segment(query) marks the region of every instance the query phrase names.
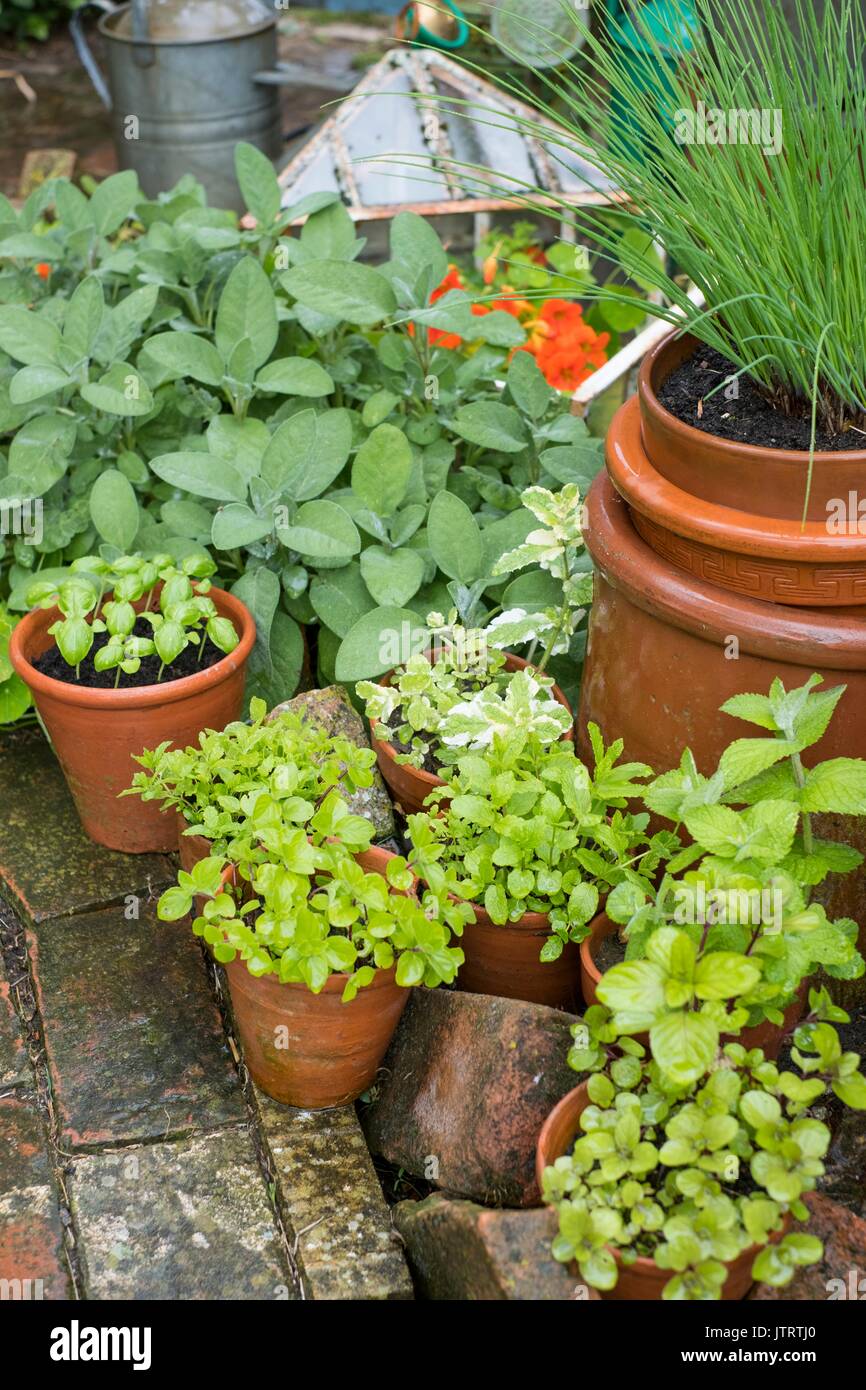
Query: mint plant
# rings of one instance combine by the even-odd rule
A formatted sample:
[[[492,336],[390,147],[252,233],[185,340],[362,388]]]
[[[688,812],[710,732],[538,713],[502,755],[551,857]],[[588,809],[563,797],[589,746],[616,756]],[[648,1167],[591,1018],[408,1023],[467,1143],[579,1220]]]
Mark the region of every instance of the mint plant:
[[[81,679],[81,664],[90,653],[98,634],[106,634],[106,640],[93,655],[95,671],[116,670],[115,689],[119,686],[122,675],[138,673],[143,658],[155,652],[160,661],[157,680],[161,680],[165,670],[191,645],[198,647],[201,661],[205,638],[225,654],[234,650],[240,639],[231,620],[220,615],[208,592],[216,566],[205,553],[188,556],[179,570],[168,555],[119,557],[109,562],[90,555],[74,562],[72,575],[61,582],[39,581],[27,591],[29,605],[60,609],[61,616],[49,629],[64,660]],[[133,629],[139,621],[150,627],[152,637],[136,636]],[[114,597],[103,602],[106,591]]]
[[[414,878],[403,858],[390,859],[385,875],[365,871],[354,857],[370,847],[373,826],[364,818],[351,813],[341,793],[343,741],[319,748],[324,756],[317,760],[314,744],[297,741],[295,763],[274,762],[265,745],[260,709],[255,710],[256,725],[242,761],[252,773],[261,764],[271,779],[267,790],[252,789],[237,797],[219,795],[219,810],[232,812],[232,825],[219,827],[229,854],[208,856],[162,895],[157,909],[161,920],[176,920],[189,914],[195,899],[204,899],[203,912],[193,921],[193,931],[205,941],[218,961],[227,963],[239,957],[253,976],[275,975],[281,983],[302,983],[318,994],[334,973],[345,977],[342,999],[348,1003],[382,971],[396,966],[395,981],[405,987],[453,982],[464,954],[451,943],[450,921],[459,929],[462,915],[455,907],[439,918],[430,914],[414,895]],[[290,719],[280,736],[297,734]]]
[[[185,833],[211,840],[214,857],[242,855],[246,862],[253,857],[259,840],[262,812],[252,820],[264,797],[270,815],[275,806],[287,825],[301,824],[314,812],[316,803],[334,789],[347,797],[373,783],[374,753],[348,739],[330,735],[324,728],[287,709],[269,720],[266,703],[254,697],[250,706],[250,722],[236,722],[219,731],[206,730],[200,735],[198,747],[175,749],[167,742],[136,757],[143,770],[135,774],[132,785],[123,795],[139,795],[144,802],[157,801],[164,810],[173,810],[185,820]]]
[[[678,843],[667,833],[647,838],[647,815],[629,813],[626,803],[641,791],[638,780],[652,771],[642,763],[617,764],[623,750],[621,740],[605,750],[598,728],[589,725],[595,758],[593,774],[582,764],[570,742],[542,743],[519,724],[497,738],[483,753],[464,754],[447,773],[447,784],[430,795],[431,810],[408,818],[412,849],[409,861],[441,909],[451,899],[481,905],[497,926],[520,920],[526,913],[543,913],[549,916],[550,936],[541,950],[541,960],[557,960],[567,942],[583,940],[599,908],[601,895],[622,882],[646,892],[664,859]]]
[[[749,1026],[766,1019],[778,1025],[801,984],[819,968],[832,978],[857,979],[866,968],[857,947],[858,927],[851,919],[830,920],[812,892],[830,872],[847,873],[861,865],[863,856],[850,846],[817,838],[812,827],[813,811],[866,815],[866,761],[839,757],[806,769],[801,755],[824,735],[845,687],[820,692],[821,677],[814,675],[800,688],[790,692],[776,679],[768,695],[738,695],[721,707],[728,713],[755,722],[772,736],[737,739],[723,754],[714,775],[701,777],[687,749],[678,768],[657,778],[642,792],[645,805],[686,833],[692,843],[668,861],[663,879],[647,893],[628,883],[613,889],[605,911],[623,929],[629,978],[616,966],[603,977],[604,999],[627,1011],[642,995],[645,1015],[662,984],[668,1001],[673,995],[660,976],[675,957],[684,973],[677,986],[678,1007],[694,1008],[684,992],[698,967],[736,984],[742,968],[719,957],[733,953],[758,972],[738,1003]],[[695,1037],[696,1061],[716,1047],[720,1011],[701,1009],[684,1017],[677,1026]],[[677,928],[676,950],[669,948],[672,928]]]
[[[552,1247],[555,1259],[578,1264],[582,1278],[598,1289],[609,1290],[617,1284],[620,1268],[643,1256],[671,1274],[662,1294],[668,1300],[719,1298],[732,1260],[757,1246],[751,1267],[752,1278],[778,1287],[788,1284],[798,1268],[820,1260],[823,1247],[817,1236],[787,1233],[787,1219],[808,1220],[809,1213],[802,1196],[815,1188],[830,1141],[830,1130],[810,1113],[829,1091],[852,1108],[866,1109],[866,1084],[857,1054],[843,1052],[833,1023],[849,1022],[848,1015],[832,1003],[825,989],[810,991],[808,1017],[794,1030],[791,1057],[797,1071],[766,1060],[763,1052],[732,1041],[692,1067],[694,1037],[684,1032],[662,1048],[651,1032],[651,1058],[641,1043],[621,1030],[622,1019],[601,1005],[592,1006],[574,1028],[569,1063],[586,1077],[589,1104],[580,1117],[580,1133],[572,1149],[544,1171],[543,1196],[557,1207],[560,1231]],[[694,973],[693,984],[704,997],[735,996],[750,987],[745,974],[724,976],[729,965],[706,954],[704,971]],[[666,989],[677,993],[685,975],[681,959],[678,976],[669,975]]]

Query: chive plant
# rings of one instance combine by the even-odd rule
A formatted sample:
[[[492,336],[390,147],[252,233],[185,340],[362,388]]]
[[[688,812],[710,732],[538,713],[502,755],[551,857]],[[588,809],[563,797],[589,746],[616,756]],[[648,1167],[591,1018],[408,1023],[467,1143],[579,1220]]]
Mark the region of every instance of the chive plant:
[[[641,7],[630,6],[630,20],[649,50],[638,62],[619,23],[612,19],[596,33],[572,0],[561,0],[586,39],[580,56],[551,70],[541,111],[566,133],[551,140],[550,127],[528,116],[516,118],[525,133],[539,137],[560,160],[582,155],[625,194],[622,216],[668,250],[667,266],[645,253],[646,237],[625,238],[608,213],[558,203],[556,213],[618,257],[627,273],[661,291],[663,303],[646,305],[648,313],[685,327],[754,380],[768,400],[781,412],[811,419],[813,452],[816,432],[862,431],[866,443],[866,267],[858,245],[866,219],[863,149],[866,144],[866,19],[859,0],[834,0],[818,16],[810,0],[793,0],[793,25],[774,0],[670,0],[668,29],[661,36],[641,22]],[[550,214],[539,190],[506,174],[459,163],[460,176],[490,190],[491,182],[520,205]],[[691,14],[691,50],[676,66],[664,38],[688,31]],[[580,297],[622,298],[625,291],[606,285],[590,290],[580,281]],[[703,292],[707,307],[701,311],[686,296],[689,280]],[[518,75],[504,83],[515,96],[529,97]]]

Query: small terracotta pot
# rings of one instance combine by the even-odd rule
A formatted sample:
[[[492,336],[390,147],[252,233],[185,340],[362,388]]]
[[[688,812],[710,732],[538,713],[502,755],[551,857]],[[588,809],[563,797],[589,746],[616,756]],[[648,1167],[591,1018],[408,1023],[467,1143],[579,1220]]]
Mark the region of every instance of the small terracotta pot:
[[[360,990],[353,1001],[343,1004],[341,995],[349,976],[345,973],[332,975],[318,996],[299,983],[281,983],[272,975],[253,978],[242,959],[224,965],[245,1063],[253,1080],[271,1099],[307,1110],[327,1109],[353,1102],[373,1081],[408,1000],[409,990],[395,984],[396,965],[386,971],[378,971],[372,984]],[[354,857],[367,873],[383,873],[393,854],[377,846]],[[235,871],[231,865],[223,873],[223,884],[232,881]]]
[[[539,1134],[536,1152],[536,1178],[541,1191],[543,1172],[559,1157],[568,1153],[580,1132],[580,1117],[590,1102],[586,1082],[565,1095],[550,1113]],[[617,1251],[612,1250],[620,1273],[613,1290],[599,1292],[602,1299],[614,1301],[661,1301],[664,1287],[676,1272],[658,1268],[652,1258],[638,1257],[631,1266],[623,1264]],[[723,1301],[736,1301],[745,1297],[753,1285],[751,1266],[761,1247],[753,1244],[728,1265],[728,1276],[720,1294]],[[772,1244],[781,1239],[790,1225],[790,1217],[786,1215],[782,1229],[771,1237]],[[570,1267],[575,1278],[580,1278],[578,1266],[574,1262]]]
[[[550,934],[547,914],[526,914],[519,922],[496,926],[482,907],[474,904],[475,921],[465,926],[460,944],[466,960],[459,970],[456,984],[458,990],[526,1001],[575,1012],[579,1001],[578,988],[580,964],[578,947],[569,942],[556,962],[542,962],[539,958],[541,949]]]
[[[626,758],[647,763],[659,774],[678,765],[683,748],[692,749],[700,772],[709,777],[726,747],[737,738],[757,735],[756,727],[720,711],[721,704],[737,693],[767,691],[778,676],[789,689],[802,685],[813,671],[822,673],[827,687],[846,686],[825,736],[806,755],[808,765],[834,757],[866,757],[866,626],[860,611],[796,609],[745,598],[700,581],[663,560],[637,535],[624,502],[605,475],[598,476],[589,492],[584,536],[596,566],[595,595],[591,613],[578,728],[578,749],[584,759],[592,757],[585,730],[590,720],[598,724],[606,741],[623,738]],[[831,875],[815,894],[831,917],[849,917],[866,925],[866,876],[862,869],[845,876]],[[816,816],[816,834],[866,849],[866,822],[858,816]]]
[[[423,810],[426,797],[435,789],[444,785],[443,779],[439,776],[396,761],[397,751],[387,736],[381,739],[377,734],[380,722],[370,717],[371,737],[381,773],[393,797],[407,816]],[[510,672],[526,669],[529,664],[526,660],[510,653],[506,653],[505,669]],[[567,710],[573,720],[573,712],[564,694],[558,686],[554,684],[552,694],[556,701]],[[390,671],[377,682],[386,686],[390,685],[394,672]],[[573,723],[563,736],[564,741],[574,740]]]
[[[738,1042],[748,1049],[762,1047],[768,1060],[776,1060],[785,1037],[797,1024],[805,1012],[808,999],[809,980],[804,980],[797,991],[797,995],[785,1011],[783,1025],[775,1025],[768,1021],[742,1031],[736,1035],[722,1034],[721,1043]],[[581,991],[587,1007],[598,1003],[597,988],[603,973],[596,964],[595,953],[601,940],[617,931],[619,927],[602,912],[592,921],[590,934],[580,945],[580,977]],[[649,1034],[634,1035],[645,1046],[649,1046]]]
[[[181,814],[177,812],[176,816],[177,830],[177,846],[180,863],[180,867],[187,872],[191,872],[195,865],[203,859],[211,856],[213,852],[213,842],[200,835],[189,836],[184,833],[188,823]]]
[[[57,609],[31,611],[17,625],[10,638],[9,655],[15,670],[31,690],[36,707],[69,783],[84,829],[91,839],[112,849],[133,853],[166,851],[177,849],[176,816],[163,813],[156,803],[146,803],[135,797],[118,798],[139,769],[132,756],[166,741],[180,747],[193,743],[204,728],[220,729],[241,715],[247,661],[255,640],[255,623],[247,607],[236,598],[215,587],[209,592],[221,616],[231,618],[241,639],[234,651],[209,668],[182,679],[139,688],[105,690],[64,683],[41,674],[31,662],[55,644],[47,629],[61,616]]]
[[[606,447],[607,470],[617,489],[629,504],[635,529],[655,552],[698,579],[754,599],[791,606],[841,608],[866,604],[866,535],[830,534],[826,517],[800,525],[802,520],[765,516],[693,495],[663,476],[643,447],[639,401],[633,397],[617,413],[608,432]],[[848,504],[847,492],[841,499]]]
[[[303,984],[281,984],[274,976],[252,977],[243,961],[238,959],[225,966],[234,1014],[247,1067],[253,1080],[267,1095],[282,1103],[313,1111],[352,1103],[373,1081],[407,1002],[409,991],[395,984],[396,967],[378,972],[374,981],[346,1005],[340,1000],[348,975],[332,975],[319,995],[313,995]]]
[[[663,383],[680,364],[692,355],[698,344],[692,336],[667,335],[644,359],[639,373],[638,392],[644,449],[659,474],[691,497],[757,517],[794,521],[799,525],[802,516],[809,462],[809,452],[752,446],[714,436],[682,422],[662,406],[657,394]],[[828,515],[828,503],[835,499],[847,500],[850,492],[862,495],[866,450],[815,453],[807,520],[825,525]]]

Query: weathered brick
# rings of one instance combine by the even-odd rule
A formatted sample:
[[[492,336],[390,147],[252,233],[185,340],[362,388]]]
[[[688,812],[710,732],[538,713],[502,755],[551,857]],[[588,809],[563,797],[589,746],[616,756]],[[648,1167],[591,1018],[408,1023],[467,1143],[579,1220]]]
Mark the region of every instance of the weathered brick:
[[[405,1241],[418,1295],[431,1300],[508,1301],[595,1300],[599,1295],[576,1282],[565,1266],[554,1261],[549,1249],[557,1227],[555,1215],[547,1208],[522,1211],[489,1210],[474,1203],[435,1195],[421,1202],[403,1201],[394,1210],[395,1225]]]
[[[276,1181],[276,1197],[285,1225],[297,1240],[296,1255],[308,1298],[331,1300],[387,1300],[412,1298],[412,1286],[400,1243],[392,1228],[391,1219],[353,1106],[314,1112],[283,1106],[255,1090],[256,1105]]]
[[[63,1247],[63,1238],[55,1185],[44,1134],[33,1103],[22,1097],[0,1099],[0,1284],[3,1298],[65,1299],[71,1296]]]
[[[73,1160],[67,1182],[72,1212],[79,1234],[79,1252],[88,1299],[186,1300],[289,1300],[298,1298],[248,1130],[232,1129],[213,1135],[89,1155]]]
[[[361,1115],[371,1149],[417,1176],[432,1179],[441,1189],[493,1205],[530,1206],[539,1199],[534,1173],[536,1139],[544,1121],[556,1102],[575,1085],[575,1075],[566,1062],[572,1016],[546,1007],[502,998],[441,990],[414,989],[383,1066],[375,1100]]]
[[[161,923],[148,908],[138,920],[127,920],[120,908],[48,922],[30,937],[36,993],[43,1020],[46,1050],[66,1147],[92,1147],[101,1143],[155,1138],[242,1120],[246,1113],[219,1016],[211,995],[201,952],[186,923]]]
[[[173,881],[172,863],[163,855],[122,855],[95,844],[84,834],[61,770],[47,741],[38,732],[26,731],[0,737],[0,786],[3,790],[3,814],[0,820],[0,877],[13,903],[21,906],[33,923],[123,900],[128,894],[145,898]]]

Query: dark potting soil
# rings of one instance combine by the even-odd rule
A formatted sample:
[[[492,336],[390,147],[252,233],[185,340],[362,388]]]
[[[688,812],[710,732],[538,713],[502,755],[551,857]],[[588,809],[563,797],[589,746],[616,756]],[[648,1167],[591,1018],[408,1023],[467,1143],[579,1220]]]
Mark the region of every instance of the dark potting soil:
[[[156,654],[143,658],[138,672],[132,675],[121,672],[118,689],[136,688],[159,684],[167,684],[207,669],[223,659],[226,654],[205,638],[203,654],[199,662],[199,647],[191,644],[163,671],[162,678],[158,682],[161,660]],[[94,669],[94,656],[108,641],[108,633],[96,634],[90,653],[80,664],[80,680],[74,667],[68,666],[55,645],[32,663],[41,674],[65,683],[100,689],[114,689],[117,673],[116,669],[100,672]],[[149,637],[153,631],[146,620],[139,618],[135,623],[134,636]]]
[[[708,399],[708,394],[722,381],[737,371],[736,366],[714,349],[700,346],[691,357],[685,360],[664,382],[658,392],[660,403],[680,421],[711,435],[759,447],[809,451],[811,434],[810,407],[805,404],[802,416],[789,416],[774,406],[746,374],[739,375],[736,385],[739,393],[738,399],[726,399],[725,386]],[[866,436],[854,429],[831,435],[818,429],[815,450],[823,452],[843,452],[866,449]]]
[[[602,939],[592,950],[592,957],[595,964],[602,974],[614,966],[623,962],[626,956],[626,944],[619,936],[618,932],[613,932]]]
[[[392,736],[389,741],[391,745],[398,754],[402,754],[408,751],[408,746],[401,741],[397,735],[397,730],[404,721],[401,714],[400,710],[394,710],[385,725],[392,731]],[[425,756],[422,766],[423,770],[433,775],[440,776],[440,766],[437,760],[432,745]]]

